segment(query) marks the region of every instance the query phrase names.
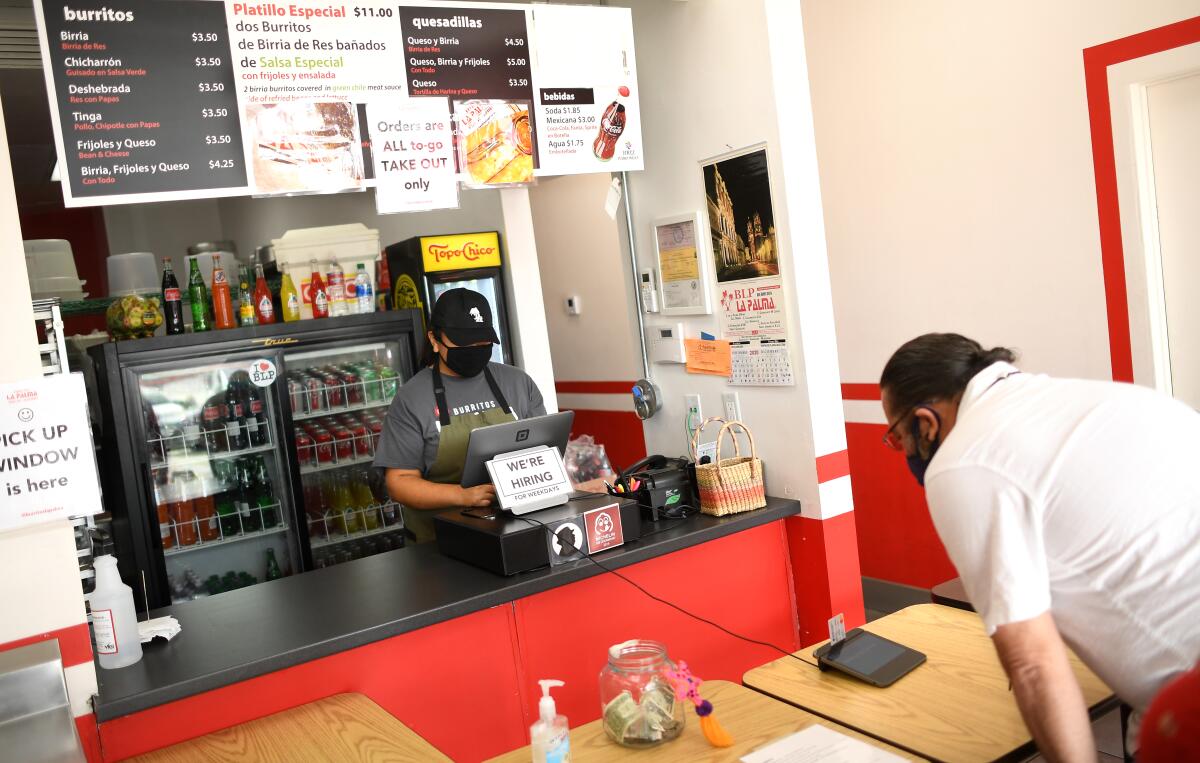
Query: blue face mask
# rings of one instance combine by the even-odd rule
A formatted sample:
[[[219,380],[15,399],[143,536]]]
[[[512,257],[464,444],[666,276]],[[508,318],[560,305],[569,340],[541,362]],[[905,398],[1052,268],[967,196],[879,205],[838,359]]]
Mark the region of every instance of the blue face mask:
[[[940,441],[935,439],[931,445],[927,456],[922,456],[918,447],[916,452],[906,457],[908,467],[920,486],[924,486],[925,480],[925,474],[939,447]],[[919,443],[921,438],[920,433],[920,418],[914,415],[911,424],[911,433],[914,443]],[[926,407],[934,416],[937,421],[939,434],[941,430],[941,420],[936,411]]]

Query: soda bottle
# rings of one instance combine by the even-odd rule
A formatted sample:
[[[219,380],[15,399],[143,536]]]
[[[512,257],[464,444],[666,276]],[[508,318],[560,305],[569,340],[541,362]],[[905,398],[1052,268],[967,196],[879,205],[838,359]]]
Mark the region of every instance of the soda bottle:
[[[196,545],[198,536],[193,500],[195,492],[193,475],[189,472],[184,472],[177,478],[178,482],[174,484],[176,501],[171,507],[170,515],[175,525],[177,542],[181,546]]]
[[[379,508],[374,505],[374,498],[367,483],[368,478],[365,469],[354,473],[350,487],[355,503],[362,511],[365,529],[370,530],[378,529],[380,522],[380,515]]]
[[[211,278],[212,286],[213,321],[217,329],[230,329],[236,327],[229,283],[224,268],[220,265],[220,254],[214,254]]]
[[[234,537],[240,534],[240,523],[235,489],[227,489],[216,497],[216,513],[222,537],[226,539]]]
[[[370,275],[366,272],[364,263],[358,263],[354,283],[357,307],[357,313],[371,313],[375,311],[375,303]]]
[[[392,299],[390,274],[388,267],[386,252],[382,252],[377,262],[377,281],[376,298],[379,311],[386,311],[392,309]]]
[[[245,450],[248,446],[246,432],[244,407],[236,383],[231,381],[227,389],[224,404],[226,409],[225,422],[227,445],[229,451]]]
[[[335,255],[327,271],[327,295],[330,315],[336,317],[348,314],[346,295],[344,271]]]
[[[266,552],[267,556],[265,580],[269,581],[279,579],[283,576],[275,556],[274,548],[268,548]]]
[[[227,447],[227,441],[225,435],[220,406],[216,399],[209,399],[205,404],[202,410],[202,425],[204,440],[204,447],[210,455],[224,451]]]
[[[239,269],[238,315],[240,325],[244,327],[256,325],[257,321],[253,295],[250,285],[250,273],[248,268],[244,266]]]
[[[177,281],[173,271],[172,260],[165,256],[162,260],[163,266],[162,289],[165,327],[167,335],[175,335],[184,333],[184,325],[182,295]]]
[[[283,318],[285,322],[293,322],[301,319],[301,304],[299,294],[289,273],[285,271],[282,277],[281,291],[281,295]]]
[[[270,291],[265,278],[262,264],[255,264],[255,271],[256,282],[253,294],[253,298],[256,320],[258,324],[270,324],[275,322],[275,312]]]
[[[265,412],[265,408],[261,392],[252,384],[245,384],[245,393],[247,409],[246,418],[246,423],[248,430],[248,439],[250,447],[266,445],[269,441],[268,421]]]
[[[199,525],[199,532],[201,540],[205,542],[216,540],[220,537],[215,497],[213,493],[213,484],[210,480],[201,478],[198,483],[196,496],[193,501],[195,512]]]
[[[624,130],[626,118],[624,106],[615,100],[604,111],[600,121],[599,131],[593,145],[594,155],[602,161],[607,161],[613,158],[617,142]]]
[[[201,275],[197,258],[193,258],[190,263],[189,284],[189,299],[191,304],[193,332],[209,331],[211,327],[207,289]]]
[[[178,485],[168,484],[156,489],[157,514],[161,539],[161,545],[164,550],[172,548],[175,544],[175,538],[172,525],[171,510],[173,504],[177,502],[176,494],[178,490]]]
[[[261,529],[262,521],[256,501],[256,481],[249,458],[242,458],[237,461],[238,484],[236,500],[243,530],[247,532],[255,532]]]
[[[313,318],[325,318],[329,316],[329,296],[324,282],[321,276],[317,260],[313,259],[309,262],[311,269],[310,290]]]
[[[255,502],[263,528],[273,528],[279,524],[278,508],[268,470],[264,459],[260,456],[255,459],[255,481],[256,495]]]

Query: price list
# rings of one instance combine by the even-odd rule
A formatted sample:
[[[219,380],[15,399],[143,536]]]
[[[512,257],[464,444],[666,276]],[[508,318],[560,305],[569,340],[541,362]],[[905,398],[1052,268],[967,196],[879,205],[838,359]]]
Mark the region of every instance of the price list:
[[[410,96],[445,96],[454,100],[495,99],[511,102],[531,102],[533,91],[525,10],[417,7],[400,6],[399,10],[403,36],[408,90]]]
[[[81,198],[135,194],[162,194],[245,187],[247,181],[224,4],[202,0],[109,2],[86,0],[65,5],[43,1],[42,9],[62,140],[63,177],[72,197]]]

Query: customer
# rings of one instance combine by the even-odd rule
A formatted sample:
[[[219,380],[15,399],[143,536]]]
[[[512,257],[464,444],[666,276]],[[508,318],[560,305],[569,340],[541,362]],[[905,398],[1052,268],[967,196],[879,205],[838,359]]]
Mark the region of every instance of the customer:
[[[1133,709],[1144,710],[1163,684],[1194,666],[1200,654],[1200,414],[1149,389],[1114,383],[1059,379],[1019,372],[1008,349],[985,350],[976,342],[956,334],[927,334],[904,344],[889,360],[881,376],[882,401],[889,427],[883,439],[891,448],[904,451],[916,480],[925,486],[932,519],[1010,679],[1023,717],[1045,757],[1052,760],[1095,761],[1095,749],[1081,692],[1070,669],[1063,641]]]
[[[434,304],[428,337],[432,351],[428,366],[406,382],[391,403],[373,466],[383,469],[388,495],[401,504],[406,529],[421,543],[435,540],[433,516],[437,509],[489,506],[496,500],[493,485],[460,486],[472,429],[546,414],[543,399],[534,381],[520,368],[492,362],[493,346],[499,342],[489,302],[483,294],[463,287],[445,291]]]

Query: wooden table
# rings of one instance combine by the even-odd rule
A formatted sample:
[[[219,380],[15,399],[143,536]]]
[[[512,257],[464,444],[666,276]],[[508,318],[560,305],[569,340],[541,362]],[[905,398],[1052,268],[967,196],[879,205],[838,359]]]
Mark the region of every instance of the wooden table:
[[[928,661],[888,688],[877,688],[834,671],[824,672],[787,656],[745,673],[744,682],[747,686],[934,761],[987,761],[1032,754],[1034,750],[1030,734],[1023,723],[1003,669],[977,613],[928,603],[909,607],[867,624],[864,629],[925,653]],[[1071,653],[1071,665],[1083,691],[1085,703],[1093,713],[1105,712],[1113,704],[1112,691]],[[815,663],[812,646],[796,654]]]
[[[332,696],[272,715],[203,736],[132,759],[144,763],[189,763],[203,761],[224,761],[242,763],[301,763],[306,761],[340,763],[411,761],[450,761],[447,757],[367,697],[353,692]]]
[[[699,718],[688,708],[685,729],[679,738],[657,747],[635,750],[618,745],[607,737],[600,719],[570,730],[571,760],[575,763],[635,759],[640,763],[653,763],[657,761],[735,761],[742,755],[814,724],[822,725],[897,755],[906,760],[921,760],[912,755],[796,708],[730,682],[714,680],[705,682],[701,689],[702,696],[712,702],[721,725],[734,737],[735,745],[722,749],[712,747],[704,738],[699,727]],[[527,746],[493,759],[491,763],[528,763],[531,759],[531,749]]]
[[[955,578],[934,586],[931,590],[931,598],[933,603],[971,611],[975,611],[966,593],[961,578]]]

